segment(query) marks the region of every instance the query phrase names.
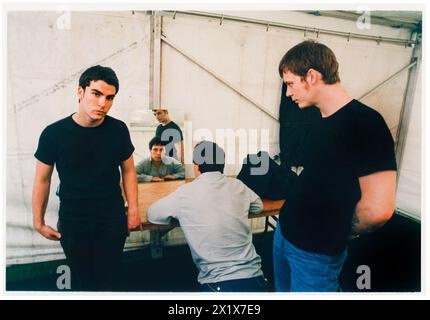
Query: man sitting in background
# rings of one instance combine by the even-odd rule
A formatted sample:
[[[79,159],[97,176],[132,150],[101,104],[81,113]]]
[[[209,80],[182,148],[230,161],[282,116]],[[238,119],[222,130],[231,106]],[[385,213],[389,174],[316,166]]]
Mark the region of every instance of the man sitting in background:
[[[159,137],[153,137],[149,143],[149,148],[151,156],[139,162],[135,168],[137,176],[138,182],[156,182],[170,180],[185,179],[185,168],[179,161],[171,157],[165,156],[164,144]]]

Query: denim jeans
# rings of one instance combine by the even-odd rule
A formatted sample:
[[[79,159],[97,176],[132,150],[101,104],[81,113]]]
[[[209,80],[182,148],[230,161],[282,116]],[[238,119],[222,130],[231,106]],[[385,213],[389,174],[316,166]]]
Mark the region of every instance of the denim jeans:
[[[276,229],[273,242],[273,255],[275,291],[280,292],[334,292],[339,291],[338,278],[347,255],[346,249],[340,254],[334,257],[322,254],[313,253],[300,249],[285,239],[283,236],[279,225]]]
[[[267,279],[263,276],[259,276],[259,277],[240,279],[231,280],[214,283],[209,283],[201,284],[201,291],[204,292],[267,292],[268,290],[267,283]]]

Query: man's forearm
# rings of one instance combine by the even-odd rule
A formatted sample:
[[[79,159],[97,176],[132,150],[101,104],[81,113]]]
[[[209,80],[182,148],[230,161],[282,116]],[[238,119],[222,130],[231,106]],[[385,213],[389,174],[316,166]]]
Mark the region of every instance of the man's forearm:
[[[396,173],[396,172],[392,170],[376,172],[375,173],[360,177],[359,180],[361,192],[361,197],[356,206],[352,224],[352,233],[357,234],[370,232],[382,226],[391,218],[395,208]]]
[[[184,179],[185,177],[185,168],[181,165],[177,165],[179,166],[175,168],[173,175],[176,179]]]
[[[372,215],[374,215],[372,208],[363,204],[359,202],[356,207],[355,211],[353,215],[352,224],[352,235],[357,235],[359,234],[371,232],[381,227],[385,222],[380,222],[372,219]]]
[[[137,198],[138,192],[138,187],[136,177],[134,172],[129,172],[131,173],[125,173],[123,177],[123,181],[124,191],[128,204],[128,208],[129,212],[135,212],[137,213],[138,202]]]
[[[46,182],[36,182],[33,188],[32,197],[33,220],[33,224],[34,228],[38,229],[45,224],[44,218],[49,198],[50,180]]]
[[[154,176],[143,174],[137,174],[137,180],[139,183],[142,182],[151,182],[151,181],[153,177]]]
[[[372,225],[360,220],[360,218],[356,211],[353,216],[352,231],[352,235],[358,235],[364,233],[371,232],[378,228],[378,226]]]

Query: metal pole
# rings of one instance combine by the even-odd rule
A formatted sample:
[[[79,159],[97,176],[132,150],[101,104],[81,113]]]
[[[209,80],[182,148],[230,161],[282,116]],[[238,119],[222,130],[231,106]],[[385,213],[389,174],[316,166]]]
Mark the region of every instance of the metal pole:
[[[397,133],[396,142],[396,160],[398,168],[397,173],[398,178],[401,170],[407,134],[410,121],[411,113],[414,101],[414,96],[418,79],[418,67],[410,70],[408,78],[407,86],[405,92],[403,103],[400,115],[399,125],[399,129]],[[418,61],[421,61],[421,44],[419,44],[414,48],[412,60],[414,65],[417,65]],[[397,179],[398,184],[399,179]]]
[[[393,79],[404,71],[411,68],[417,64],[416,58],[415,60],[408,65],[404,67],[379,84],[375,87],[370,90],[360,97],[359,98],[358,100],[361,100],[372,94],[375,91]]]
[[[262,105],[244,93],[238,88],[229,82],[221,76],[214,71],[197,60],[189,54],[166,38],[163,34],[161,36],[162,41],[169,45],[183,55],[188,59],[200,67],[213,76],[218,80],[253,104],[269,116],[277,121],[279,119],[269,111]]]
[[[149,109],[156,109],[160,107],[161,91],[160,86],[161,88],[161,17],[158,11],[153,11],[151,17],[150,59],[150,82]]]
[[[391,27],[396,29],[401,28],[413,30],[416,30],[420,28],[420,25],[417,23],[405,21],[402,18],[401,21],[383,17],[378,15],[378,11],[376,11],[376,16],[372,13],[375,13],[372,11],[371,21],[372,25],[379,25]],[[355,21],[362,16],[362,13],[357,13],[353,11],[342,11],[338,10],[334,11],[318,10],[299,10],[302,12],[317,16],[334,17],[332,18],[344,19],[352,21]]]
[[[317,34],[324,34],[344,37],[348,39],[352,38],[376,41],[377,43],[384,42],[392,43],[404,46],[410,46],[416,44],[417,41],[409,39],[402,39],[376,36],[354,33],[344,32],[340,31],[303,26],[288,24],[278,22],[233,16],[222,14],[211,13],[196,11],[162,11],[162,14],[176,15],[180,14],[219,19],[222,21],[228,20],[230,21],[243,22],[261,25],[267,28],[266,26],[282,28],[306,32],[314,32]]]

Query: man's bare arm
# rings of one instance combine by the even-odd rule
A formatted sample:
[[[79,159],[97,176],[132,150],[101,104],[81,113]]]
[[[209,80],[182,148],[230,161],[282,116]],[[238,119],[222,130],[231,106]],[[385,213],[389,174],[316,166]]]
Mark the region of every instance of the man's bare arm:
[[[34,229],[47,239],[52,240],[59,240],[61,234],[46,224],[44,219],[49,198],[49,194],[52,174],[54,167],[37,160],[36,165],[36,170],[32,194],[33,221],[33,225]]]
[[[128,228],[129,232],[141,226],[141,221],[138,210],[138,189],[136,173],[134,163],[133,154],[128,159],[122,162],[121,166],[124,192],[128,203],[128,214],[127,218],[128,222]]]
[[[353,218],[352,227],[352,234],[355,235],[370,232],[384,225],[393,215],[395,208],[396,178],[396,170],[378,172],[365,176],[359,178],[360,187],[362,195],[360,200],[357,204]]]

